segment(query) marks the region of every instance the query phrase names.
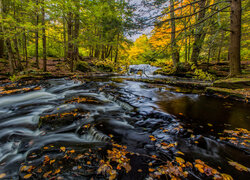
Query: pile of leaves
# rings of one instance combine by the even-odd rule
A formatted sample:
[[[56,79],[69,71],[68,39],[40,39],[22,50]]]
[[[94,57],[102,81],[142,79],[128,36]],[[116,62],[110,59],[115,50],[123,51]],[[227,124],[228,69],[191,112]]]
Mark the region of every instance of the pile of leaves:
[[[32,91],[39,90],[42,88],[38,86],[37,87],[25,88],[19,88],[18,89],[17,84],[12,84],[4,87],[0,87],[0,96],[2,95],[6,95],[19,93],[28,92]]]
[[[221,134],[224,136],[220,137],[220,140],[225,141],[238,146],[245,148],[249,148],[250,146],[250,131],[249,131],[246,129],[240,128],[236,128],[236,130],[223,130],[225,131]]]
[[[117,171],[125,170],[127,174],[131,169],[130,163],[130,159],[126,156],[131,153],[127,151],[127,148],[128,147],[117,144],[112,144],[113,146],[112,150],[107,150],[107,159],[106,161],[102,160],[101,159],[99,167],[97,171],[98,174],[102,174],[109,177],[109,180],[112,180],[116,178],[117,176]]]

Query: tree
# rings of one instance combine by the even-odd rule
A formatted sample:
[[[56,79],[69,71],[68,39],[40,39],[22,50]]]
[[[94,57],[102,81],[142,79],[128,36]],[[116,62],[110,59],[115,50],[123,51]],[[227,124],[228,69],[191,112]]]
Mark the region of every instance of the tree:
[[[175,67],[177,68],[179,61],[179,54],[178,50],[176,46],[176,39],[175,34],[176,30],[175,25],[175,19],[174,4],[174,0],[170,0],[170,9],[171,25],[171,42],[172,58],[174,66]]]
[[[35,36],[35,54],[36,62],[36,66],[39,70],[39,31],[38,27],[39,23],[39,12],[38,10],[39,0],[35,0],[36,2],[36,13],[35,11],[36,15],[35,24],[36,25]]]
[[[201,26],[197,26],[195,34],[195,39],[193,45],[193,49],[191,57],[191,61],[195,63],[197,66],[197,63],[200,53],[205,37],[206,33],[204,31],[204,24],[199,25]],[[198,2],[199,8],[199,12],[197,21],[199,22],[203,20],[205,16],[206,11],[205,7],[206,3],[206,0],[201,0]]]
[[[228,76],[232,77],[240,74],[241,72],[240,62],[241,58],[240,56],[241,42],[241,0],[232,0],[231,3],[231,7],[230,26],[230,31],[231,29],[230,36],[230,46],[229,51],[230,69],[230,75]]]
[[[46,29],[45,24],[46,26],[45,19],[45,0],[43,0],[42,3],[42,10],[41,8],[42,14],[42,32],[43,48],[43,71],[46,72],[47,70],[47,56],[46,51],[47,53],[46,49],[47,51],[46,46]]]

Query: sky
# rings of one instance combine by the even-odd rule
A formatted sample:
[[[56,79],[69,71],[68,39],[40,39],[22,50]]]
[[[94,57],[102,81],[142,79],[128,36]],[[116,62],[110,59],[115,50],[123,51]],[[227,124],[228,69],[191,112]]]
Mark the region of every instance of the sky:
[[[155,6],[150,8],[146,8],[141,5],[142,0],[130,0],[130,4],[137,5],[140,7],[137,11],[136,13],[140,14],[143,17],[152,17],[160,14],[162,10],[161,9],[165,6],[161,6],[161,8]],[[128,39],[130,39],[134,41],[138,38],[143,34],[145,34],[149,36],[154,27],[153,26],[149,26],[151,27],[148,27],[142,30],[138,30],[138,32],[137,33],[133,35],[128,37]],[[165,5],[167,4],[166,2]]]

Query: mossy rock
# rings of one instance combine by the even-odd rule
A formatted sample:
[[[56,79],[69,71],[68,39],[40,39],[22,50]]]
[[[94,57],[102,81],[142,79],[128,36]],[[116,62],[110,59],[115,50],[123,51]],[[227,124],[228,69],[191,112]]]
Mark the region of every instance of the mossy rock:
[[[90,72],[91,70],[91,68],[87,62],[83,61],[78,61],[76,65],[76,70],[78,70],[82,72]]]
[[[229,78],[231,79],[221,80],[215,81],[213,84],[214,87],[224,88],[235,89],[249,88],[250,86],[250,78]]]

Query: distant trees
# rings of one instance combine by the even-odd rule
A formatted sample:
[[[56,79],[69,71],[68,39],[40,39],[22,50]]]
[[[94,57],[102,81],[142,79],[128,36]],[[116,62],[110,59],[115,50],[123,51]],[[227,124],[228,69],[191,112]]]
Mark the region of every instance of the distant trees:
[[[32,66],[37,68],[41,67],[43,71],[47,71],[47,57],[53,56],[64,57],[66,64],[73,73],[76,63],[80,58],[80,56],[89,56],[103,60],[108,58],[113,62],[117,63],[121,56],[120,52],[127,39],[125,32],[134,27],[134,21],[138,18],[132,17],[135,10],[134,6],[129,5],[127,0],[44,0],[0,0],[1,4],[0,37],[0,57],[8,57],[11,74],[20,71],[25,67]],[[189,62],[196,64],[200,61],[210,62],[211,59],[219,62],[221,58],[225,59],[229,56],[230,64],[230,76],[235,76],[241,73],[240,62],[242,50],[241,41],[241,27],[242,23],[241,18],[242,5],[240,0],[227,1],[221,0],[199,0],[195,1],[183,0],[144,0],[146,5],[151,7],[155,12],[157,10],[163,12],[155,17],[151,16],[149,18],[154,21],[154,25],[145,20],[146,19],[143,15],[137,23],[145,22],[147,26],[155,25],[151,36],[147,41],[151,50],[142,56],[162,54],[171,56],[172,61],[177,70],[180,61]],[[243,41],[244,53],[249,45],[248,41]],[[28,57],[34,57],[35,62],[31,61]],[[243,38],[247,39],[247,35],[243,33]],[[243,6],[246,7],[247,3],[243,1]],[[247,18],[247,14],[243,14],[243,18]],[[243,29],[247,29],[246,24]],[[225,54],[228,50],[228,56]],[[41,63],[38,58],[42,59]],[[163,9],[155,9],[159,7]],[[151,53],[153,49],[155,53]]]
[[[220,61],[223,52],[224,58],[226,57],[224,51],[222,52],[222,48],[228,49],[228,56],[230,60],[230,76],[235,76],[240,74],[241,48],[240,44],[241,40],[241,13],[242,9],[241,4],[241,0],[228,1],[218,0],[209,0],[189,1],[185,0],[175,1],[174,0],[164,1],[153,0],[151,1],[147,1],[146,5],[162,4],[166,7],[161,16],[156,17],[159,22],[155,22],[155,27],[150,41],[155,49],[165,53],[169,45],[171,48],[172,60],[174,65],[176,66],[177,59],[176,50],[180,47],[185,47],[180,49],[184,51],[184,53],[180,52],[183,56],[186,63],[189,58],[194,64],[203,59],[208,61],[211,57],[218,61]],[[226,10],[231,7],[230,11]],[[248,6],[246,2],[244,6]],[[190,53],[190,49],[192,49],[192,53]],[[185,41],[182,41],[184,37]],[[226,48],[227,45],[230,48]],[[205,53],[207,57],[204,57]]]
[[[47,71],[47,57],[52,55],[60,57],[64,56],[64,59],[67,63],[71,71],[74,72],[75,64],[79,59],[79,55],[89,55],[101,59],[110,58],[117,62],[118,56],[118,52],[121,43],[124,39],[124,32],[128,26],[128,21],[133,21],[129,18],[132,15],[128,3],[123,0],[95,0],[91,1],[85,0],[9,0],[11,1],[0,0],[1,4],[0,39],[0,58],[5,55],[9,58],[10,66],[12,70],[11,74],[23,70],[23,61],[27,62],[25,66],[33,66],[37,68],[41,65],[43,71]],[[29,57],[35,57],[35,64],[29,64]],[[40,63],[39,58],[43,58]]]

